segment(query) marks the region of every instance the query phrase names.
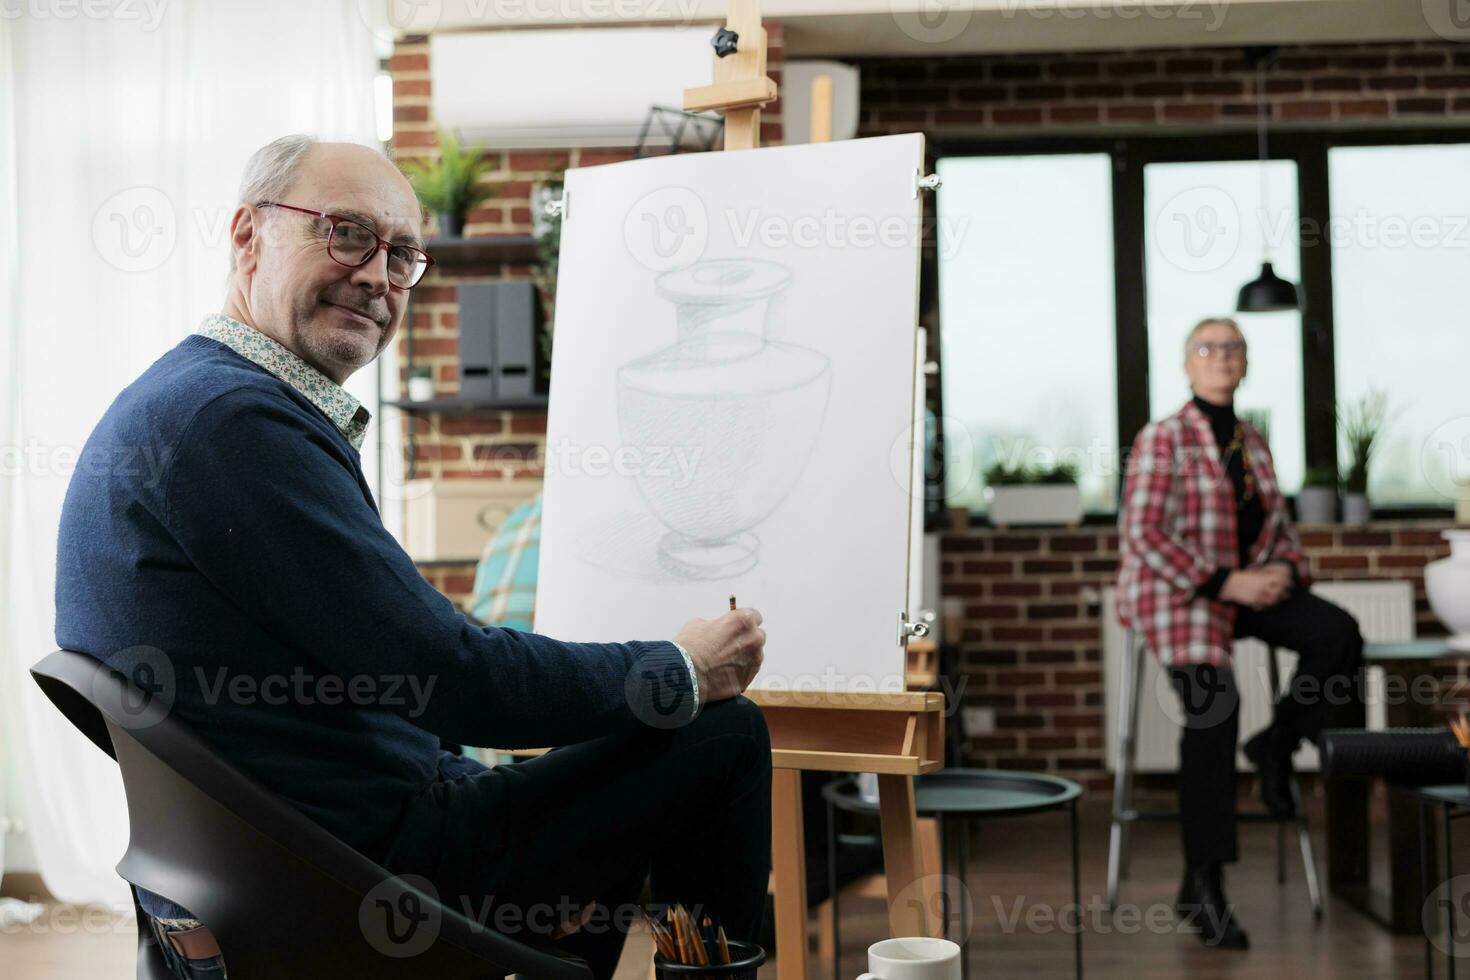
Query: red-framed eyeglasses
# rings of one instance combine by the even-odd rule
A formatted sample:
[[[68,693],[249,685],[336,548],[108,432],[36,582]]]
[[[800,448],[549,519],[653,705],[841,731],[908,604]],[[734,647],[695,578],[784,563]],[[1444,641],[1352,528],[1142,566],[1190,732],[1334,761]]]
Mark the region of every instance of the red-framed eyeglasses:
[[[380,237],[370,228],[357,220],[344,216],[277,202],[259,202],[256,207],[275,207],[298,212],[329,222],[331,227],[327,243],[328,254],[337,263],[350,268],[360,267],[368,262],[382,249],[388,252],[388,277],[390,285],[407,291],[418,284],[434,261],[428,253],[414,246],[390,242]]]

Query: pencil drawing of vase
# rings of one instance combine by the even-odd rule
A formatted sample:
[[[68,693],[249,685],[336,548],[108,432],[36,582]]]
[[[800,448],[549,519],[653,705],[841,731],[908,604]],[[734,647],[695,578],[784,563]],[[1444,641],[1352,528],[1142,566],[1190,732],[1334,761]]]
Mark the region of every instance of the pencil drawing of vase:
[[[678,578],[698,580],[720,579],[746,572],[758,562],[760,544],[757,529],[791,493],[813,452],[824,419],[831,381],[830,361],[823,353],[779,339],[784,325],[784,292],[791,283],[791,270],[775,262],[752,259],[718,259],[699,262],[658,276],[655,292],[675,305],[677,335],[668,346],[624,364],[618,371],[619,420],[623,444],[640,451],[636,483],[651,512],[665,529],[656,548],[660,566]],[[650,463],[678,453],[693,466],[655,466]]]

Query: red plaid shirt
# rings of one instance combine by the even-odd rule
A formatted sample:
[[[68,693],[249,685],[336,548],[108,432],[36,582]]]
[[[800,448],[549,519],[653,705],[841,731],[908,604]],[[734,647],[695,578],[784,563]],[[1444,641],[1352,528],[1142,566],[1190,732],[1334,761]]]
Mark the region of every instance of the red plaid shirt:
[[[1208,420],[1192,400],[1173,415],[1145,426],[1137,435],[1129,458],[1119,520],[1121,552],[1116,605],[1120,624],[1139,633],[1161,663],[1229,663],[1236,606],[1195,593],[1219,567],[1237,567],[1235,493]],[[1242,420],[1245,445],[1265,514],[1261,534],[1250,551],[1248,565],[1254,568],[1275,560],[1291,562],[1302,585],[1309,583],[1309,567],[1276,481],[1269,450],[1260,432]]]

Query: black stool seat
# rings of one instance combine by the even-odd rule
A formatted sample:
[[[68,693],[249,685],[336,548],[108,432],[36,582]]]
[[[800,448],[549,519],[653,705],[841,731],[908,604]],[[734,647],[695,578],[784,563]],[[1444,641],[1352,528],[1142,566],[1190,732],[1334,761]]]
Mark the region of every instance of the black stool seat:
[[[916,812],[922,816],[968,815],[990,817],[1024,814],[1062,808],[1081,796],[1082,786],[1072,781],[1047,774],[990,769],[950,768],[917,776],[914,780]],[[839,809],[851,812],[878,813],[880,804],[863,799],[854,780],[838,780],[823,787],[823,794]]]

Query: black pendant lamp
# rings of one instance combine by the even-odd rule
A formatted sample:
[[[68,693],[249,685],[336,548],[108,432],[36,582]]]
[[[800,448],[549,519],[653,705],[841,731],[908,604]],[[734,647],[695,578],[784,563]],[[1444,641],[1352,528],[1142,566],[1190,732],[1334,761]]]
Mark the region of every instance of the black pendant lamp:
[[[1277,276],[1268,257],[1263,262],[1259,276],[1243,285],[1239,291],[1236,310],[1242,313],[1259,313],[1298,310],[1301,306],[1299,290],[1296,284]],[[1264,89],[1265,66],[1274,59],[1277,49],[1273,47],[1246,48],[1246,59],[1255,63],[1257,70],[1258,123],[1257,128],[1258,160],[1261,183],[1262,212],[1269,214],[1266,163],[1268,159],[1266,124],[1266,103]]]
[[[1237,311],[1249,313],[1277,312],[1295,310],[1301,306],[1296,285],[1280,277],[1274,272],[1271,262],[1265,261],[1259,276],[1242,286],[1238,294]]]

